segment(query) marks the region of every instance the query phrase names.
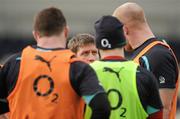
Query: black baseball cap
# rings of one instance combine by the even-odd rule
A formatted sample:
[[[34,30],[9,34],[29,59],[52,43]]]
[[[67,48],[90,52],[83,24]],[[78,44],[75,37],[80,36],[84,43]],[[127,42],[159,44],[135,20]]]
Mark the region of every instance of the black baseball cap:
[[[96,46],[98,49],[107,50],[109,49],[120,48],[126,45],[126,42],[123,30],[123,24],[115,17],[109,15],[107,16],[103,16],[98,20],[95,22],[95,26]]]

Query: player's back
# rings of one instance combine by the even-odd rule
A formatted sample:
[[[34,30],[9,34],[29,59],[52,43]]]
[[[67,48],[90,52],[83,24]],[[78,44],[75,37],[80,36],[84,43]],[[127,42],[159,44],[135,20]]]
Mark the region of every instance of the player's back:
[[[100,61],[96,61],[90,65],[93,67],[97,74],[98,78],[105,89],[105,90],[107,93],[109,100],[111,104],[111,114],[110,118],[113,119],[125,118],[132,119],[130,118],[137,119],[146,119],[146,118],[148,115],[145,110],[144,110],[139,97],[136,85],[136,76],[137,64],[131,61],[119,62],[108,62]]]
[[[38,51],[30,47],[24,49],[22,54],[19,74],[18,79],[16,85],[14,89],[8,97],[9,104],[10,110],[10,119],[61,119],[59,118],[66,119],[82,119],[84,102],[82,100],[80,96],[78,96],[72,88],[70,83],[69,76],[70,59],[73,53],[68,50],[45,52]]]

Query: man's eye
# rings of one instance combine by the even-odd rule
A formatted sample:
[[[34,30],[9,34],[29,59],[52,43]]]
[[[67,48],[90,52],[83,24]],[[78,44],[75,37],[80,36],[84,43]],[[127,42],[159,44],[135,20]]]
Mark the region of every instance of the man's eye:
[[[97,55],[97,51],[92,51],[93,56],[94,55]]]
[[[89,52],[85,52],[81,54],[84,56],[88,56],[89,54]]]

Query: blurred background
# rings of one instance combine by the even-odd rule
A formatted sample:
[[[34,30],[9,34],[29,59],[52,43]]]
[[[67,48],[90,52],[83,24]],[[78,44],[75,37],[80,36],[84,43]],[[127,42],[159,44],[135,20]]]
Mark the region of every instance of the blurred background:
[[[141,5],[144,9],[149,23],[153,31],[157,37],[164,39],[169,43],[173,50],[174,50],[179,62],[180,62],[180,0],[0,0],[0,63],[4,63],[8,56],[19,51],[26,46],[30,44],[35,44],[32,34],[33,22],[34,15],[38,12],[44,8],[48,7],[53,6],[60,8],[64,13],[65,17],[67,18],[67,22],[71,30],[69,36],[70,37],[78,33],[89,33],[94,34],[94,22],[103,15],[113,14],[112,13],[115,9],[117,7],[125,2],[129,1],[136,2]],[[180,116],[176,116],[180,118]]]

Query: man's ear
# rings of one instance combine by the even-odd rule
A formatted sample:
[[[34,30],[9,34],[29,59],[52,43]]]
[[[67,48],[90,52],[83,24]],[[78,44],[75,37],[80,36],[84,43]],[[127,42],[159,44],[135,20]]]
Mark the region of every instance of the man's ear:
[[[123,28],[124,34],[126,37],[129,33],[128,28],[124,25]]]
[[[67,39],[69,32],[70,31],[69,26],[65,26],[64,30],[64,34]]]
[[[127,42],[124,48],[125,50],[130,52],[131,51],[133,50],[132,46],[130,45],[128,40],[129,38],[129,31],[127,26],[123,26],[124,35],[126,39],[126,43]]]
[[[33,30],[32,32],[33,36],[36,41],[40,38],[40,36],[39,32]]]

